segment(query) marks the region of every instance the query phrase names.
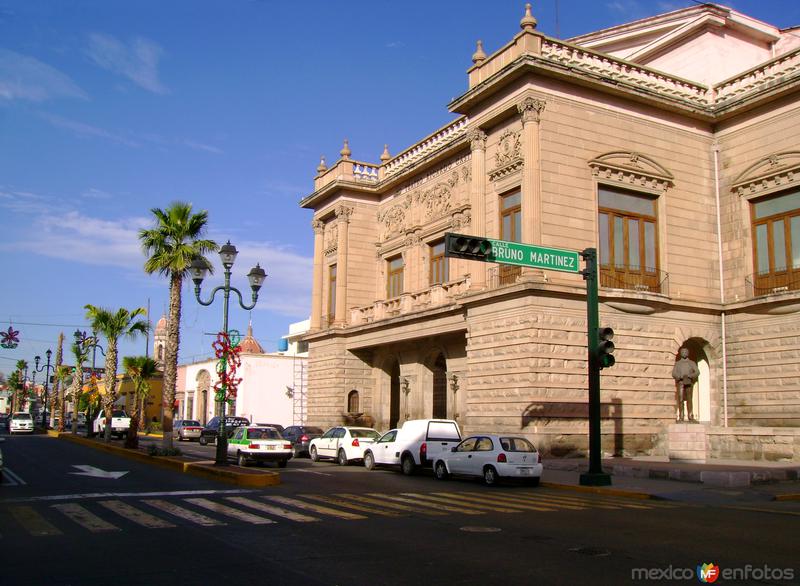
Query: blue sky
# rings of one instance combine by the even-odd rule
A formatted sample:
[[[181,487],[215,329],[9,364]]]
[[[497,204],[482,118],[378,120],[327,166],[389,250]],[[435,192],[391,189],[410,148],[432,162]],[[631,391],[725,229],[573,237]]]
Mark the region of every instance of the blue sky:
[[[299,209],[298,201],[311,192],[320,154],[334,162],[346,136],[356,160],[377,162],[385,142],[395,154],[454,118],[445,105],[464,91],[477,38],[490,54],[518,32],[524,1],[289,2],[244,0],[84,0],[0,1],[0,309],[0,330],[12,325],[22,333],[18,349],[0,351],[0,372],[10,373],[17,359],[28,360],[54,346],[59,331],[86,329],[83,306],[88,303],[113,308],[146,306],[149,298],[154,322],[166,308],[167,280],[145,274],[136,231],[152,224],[149,210],[181,199],[209,212],[209,235],[222,244],[229,238],[241,252],[234,268],[235,283],[250,296],[245,275],[257,260],[269,274],[252,317],[256,338],[271,351],[290,324],[309,315],[313,237],[310,211]],[[694,4],[689,0],[534,0],[533,12],[544,34],[565,38]],[[188,285],[184,289],[181,361],[209,354],[210,335],[221,327],[222,300],[209,307],[198,306]],[[728,5],[781,28],[800,24],[800,3],[792,0],[738,0]],[[245,331],[250,314],[233,307],[230,325]],[[144,340],[123,343],[122,354],[144,354]],[[219,271],[205,286],[221,283]]]

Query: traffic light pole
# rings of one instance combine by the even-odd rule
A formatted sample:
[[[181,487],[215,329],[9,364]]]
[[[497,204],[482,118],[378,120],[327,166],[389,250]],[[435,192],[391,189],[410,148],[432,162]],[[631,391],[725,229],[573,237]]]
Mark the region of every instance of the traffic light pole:
[[[599,341],[598,333],[599,325],[598,279],[597,252],[595,248],[587,248],[580,253],[585,263],[585,268],[582,272],[587,287],[587,341],[589,404],[589,471],[580,475],[580,484],[587,486],[605,486],[611,484],[611,476],[602,470],[601,445],[600,373],[600,366],[596,351]]]

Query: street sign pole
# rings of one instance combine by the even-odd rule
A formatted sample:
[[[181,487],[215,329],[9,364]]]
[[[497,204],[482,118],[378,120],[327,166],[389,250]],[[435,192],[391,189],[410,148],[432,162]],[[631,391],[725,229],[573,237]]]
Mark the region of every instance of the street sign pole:
[[[582,274],[586,282],[587,294],[587,344],[589,400],[589,472],[580,475],[579,484],[589,486],[606,486],[611,484],[611,476],[602,470],[601,447],[600,379],[600,367],[595,350],[598,345],[599,314],[597,252],[595,248],[587,248],[580,253],[586,263]]]

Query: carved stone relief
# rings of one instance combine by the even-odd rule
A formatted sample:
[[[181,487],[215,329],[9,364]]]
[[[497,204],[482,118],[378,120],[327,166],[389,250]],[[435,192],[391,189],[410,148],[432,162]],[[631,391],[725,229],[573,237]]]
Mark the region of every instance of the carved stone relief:
[[[496,153],[495,154],[495,168],[489,173],[490,179],[493,181],[519,171],[524,165],[522,154],[521,141],[521,137],[519,132],[514,132],[507,128],[500,136]]]

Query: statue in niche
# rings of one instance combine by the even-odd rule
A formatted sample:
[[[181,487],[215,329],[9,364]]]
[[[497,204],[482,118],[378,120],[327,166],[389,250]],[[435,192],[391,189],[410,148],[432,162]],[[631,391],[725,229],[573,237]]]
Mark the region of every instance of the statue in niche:
[[[693,407],[692,394],[694,383],[698,380],[699,374],[697,363],[689,358],[689,350],[684,347],[680,349],[680,358],[676,362],[672,372],[672,376],[676,384],[676,390],[675,394],[677,406],[677,421],[684,421],[684,401],[686,404],[686,416],[690,422],[697,422],[694,416]]]

